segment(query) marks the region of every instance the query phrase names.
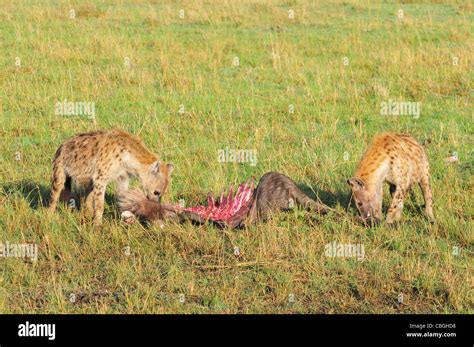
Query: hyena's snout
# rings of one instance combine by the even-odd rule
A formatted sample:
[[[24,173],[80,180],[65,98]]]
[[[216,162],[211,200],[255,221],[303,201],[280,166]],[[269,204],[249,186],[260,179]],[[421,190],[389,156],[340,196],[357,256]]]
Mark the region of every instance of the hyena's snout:
[[[367,226],[376,226],[380,224],[381,224],[382,220],[379,218],[372,217],[366,218],[360,217],[359,215],[358,219],[361,223]]]
[[[375,213],[372,209],[370,209],[366,211],[360,211],[360,215],[358,219],[364,224],[366,225],[375,226],[381,223],[382,222],[382,218]]]

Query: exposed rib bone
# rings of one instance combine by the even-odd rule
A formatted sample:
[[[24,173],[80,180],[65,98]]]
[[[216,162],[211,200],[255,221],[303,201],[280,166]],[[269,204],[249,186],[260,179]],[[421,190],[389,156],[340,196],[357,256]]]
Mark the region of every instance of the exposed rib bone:
[[[236,224],[239,219],[243,219],[250,208],[253,199],[254,181],[252,180],[251,182],[247,182],[240,184],[234,196],[233,186],[230,186],[226,196],[223,191],[217,202],[212,193],[208,194],[208,202],[207,206],[200,206],[185,208],[184,211],[192,212],[198,214],[201,218],[218,222],[222,222],[225,224]]]

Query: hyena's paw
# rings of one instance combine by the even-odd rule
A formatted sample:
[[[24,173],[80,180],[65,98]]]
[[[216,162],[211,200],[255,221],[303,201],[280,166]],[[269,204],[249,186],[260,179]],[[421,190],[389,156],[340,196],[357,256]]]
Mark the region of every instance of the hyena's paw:
[[[386,218],[386,224],[390,224],[389,225],[394,223],[394,220],[392,216],[388,215]]]
[[[93,219],[93,226],[96,227],[101,227],[102,225],[102,217],[98,218],[100,217],[95,216]]]
[[[387,215],[386,222],[386,224],[390,225],[394,225],[396,223],[400,222],[401,218],[401,216],[391,215]]]
[[[392,224],[398,222],[400,222],[402,218],[402,207],[397,208],[399,209],[392,209],[388,211],[386,219],[386,223],[388,224]]]

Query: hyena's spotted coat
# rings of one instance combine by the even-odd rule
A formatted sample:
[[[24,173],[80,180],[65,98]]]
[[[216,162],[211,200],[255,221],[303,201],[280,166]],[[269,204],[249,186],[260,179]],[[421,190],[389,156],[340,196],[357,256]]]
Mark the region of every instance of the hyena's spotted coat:
[[[348,183],[351,187],[356,206],[364,220],[379,222],[382,218],[382,200],[383,184],[386,180],[390,186],[392,201],[387,214],[387,223],[392,223],[401,219],[404,198],[412,185],[418,183],[424,195],[426,214],[430,221],[434,222],[432,203],[432,195],[429,180],[429,164],[427,156],[423,148],[415,139],[408,135],[396,133],[383,133],[376,136],[364,155],[353,178],[349,179]]]
[[[170,184],[170,174],[174,167],[172,164],[163,164],[159,161],[158,157],[147,149],[141,140],[121,130],[112,130],[108,131],[98,131],[79,134],[65,141],[57,150],[53,162],[52,189],[49,209],[55,211],[61,192],[65,189],[67,195],[71,188],[71,179],[75,180],[76,184],[85,186],[87,191],[86,206],[88,211],[93,212],[94,222],[97,225],[101,223],[104,207],[104,197],[107,184],[111,181],[116,181],[119,194],[128,189],[129,181],[129,176],[137,176],[148,198],[160,199]]]

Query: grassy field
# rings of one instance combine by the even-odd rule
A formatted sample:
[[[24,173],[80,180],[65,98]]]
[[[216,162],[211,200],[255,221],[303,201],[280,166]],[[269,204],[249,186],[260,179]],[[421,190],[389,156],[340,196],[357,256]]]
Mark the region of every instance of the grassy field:
[[[472,112],[473,6],[464,1],[244,1],[238,4],[233,1],[24,1],[2,0],[0,16],[0,242],[38,244],[38,261],[21,258],[0,258],[0,312],[19,313],[473,313],[473,116]],[[57,146],[74,133],[118,127],[140,136],[150,149],[177,166],[167,201],[185,200],[187,205],[201,204],[210,190],[218,194],[223,188],[272,171],[285,173],[338,212],[316,220],[303,211],[277,214],[271,221],[237,231],[222,230],[212,226],[169,225],[164,229],[122,225],[114,198],[114,186],[109,187],[105,220],[101,230],[94,230],[82,211],[64,206],[51,217],[46,212],[50,187],[51,161]],[[346,183],[371,138],[380,131],[406,131],[426,146],[432,169],[432,182],[437,223],[430,226],[422,212],[423,197],[416,187],[416,200],[407,199],[402,224],[366,228],[357,223]],[[95,121],[83,115],[67,116],[55,114],[55,104],[63,100],[95,103]],[[224,148],[256,150],[258,164],[218,162],[217,151]],[[326,243],[363,244],[365,251],[364,259],[325,256]],[[381,115],[381,102],[420,102],[421,115]],[[457,155],[458,161],[448,163],[445,158]]]

